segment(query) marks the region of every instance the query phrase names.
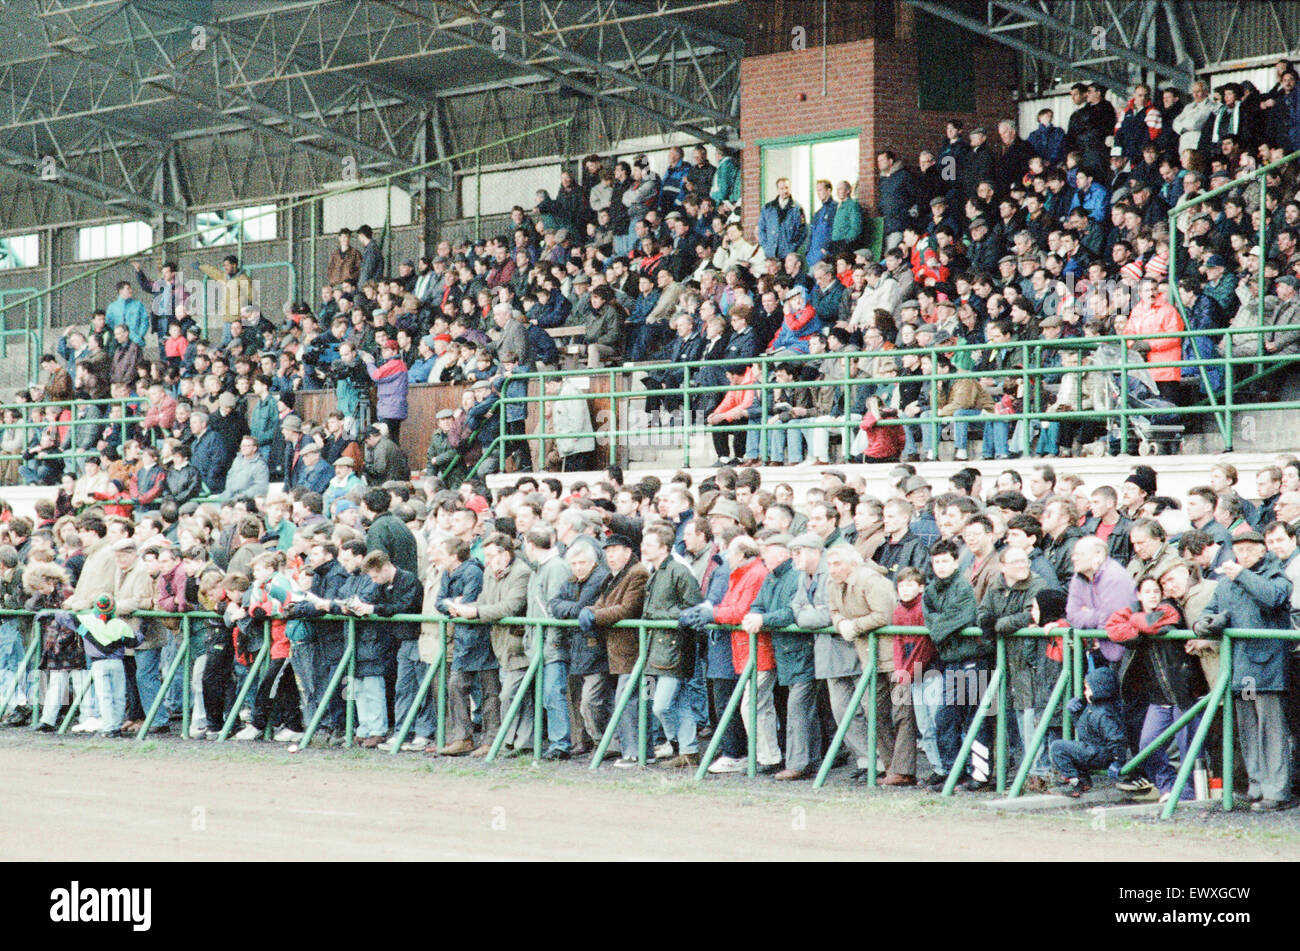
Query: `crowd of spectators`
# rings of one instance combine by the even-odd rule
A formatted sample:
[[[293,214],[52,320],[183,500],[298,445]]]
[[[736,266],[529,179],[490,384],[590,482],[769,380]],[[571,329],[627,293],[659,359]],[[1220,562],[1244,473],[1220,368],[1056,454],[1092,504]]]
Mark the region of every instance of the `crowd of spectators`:
[[[748,732],[753,734],[761,771],[782,782],[812,777],[846,716],[846,758],[855,781],[868,780],[874,756],[885,786],[942,788],[952,770],[965,791],[990,790],[990,724],[979,731],[968,763],[956,758],[992,672],[996,640],[1027,627],[1085,629],[1087,692],[1071,704],[1078,731],[1066,741],[1055,709],[1043,748],[1029,768],[1029,790],[1081,795],[1189,710],[1217,679],[1224,629],[1294,631],[1300,618],[1300,461],[1289,455],[1258,472],[1254,502],[1237,493],[1237,470],[1222,462],[1182,499],[1160,495],[1155,470],[1138,465],[1120,486],[1084,484],[1045,465],[988,476],[963,468],[939,495],[909,464],[896,466],[888,499],[869,496],[861,476],[828,469],[800,503],[788,483],[765,487],[757,470],[724,467],[696,486],[689,474],[626,483],[620,470],[563,489],[558,480],[527,475],[493,493],[475,476],[453,491],[435,477],[371,486],[352,504],[346,463],[323,494],[305,488],[202,505],[182,515],[171,500],[146,514],[99,502],[75,514],[66,495],[40,501],[36,517],[0,522],[0,606],[37,614],[0,620],[0,695],[13,697],[7,724],[52,732],[84,689],[75,732],[132,733],[156,703],[152,732],[167,733],[182,719],[180,679],[161,700],[161,675],[179,650],[180,619],[143,617],[142,611],[206,611],[190,628],[195,655],[193,740],[218,736],[267,637],[270,660],[250,689],[235,740],[303,741],[305,724],[322,712],[316,746],[345,742],[344,690],[355,699],[361,747],[392,749],[397,723],[413,719],[403,749],[447,756],[486,755],[537,651],[542,651],[543,709],[534,709],[530,690],[503,738],[505,755],[533,753],[533,717],[544,717],[544,760],[564,760],[594,748],[632,684],[639,639],[629,620],[668,621],[649,632],[647,667],[653,751],[647,763],[697,769],[701,742],[722,729],[712,773],[743,771]],[[1232,679],[1243,794],[1262,811],[1288,806],[1300,713],[1296,641],[1234,640]],[[1023,759],[1064,661],[1061,640],[1038,637],[1007,640],[1010,756]],[[1120,789],[1137,798],[1169,797],[1176,777],[1168,750],[1157,749]],[[888,625],[925,627],[929,634],[876,637],[877,681],[856,711],[847,708],[875,632]],[[751,633],[757,637],[756,723],[746,697],[732,723],[719,719],[747,663]],[[608,753],[617,766],[639,766],[635,703],[628,703]],[[325,698],[348,637],[340,616],[356,617],[355,677]],[[416,690],[442,646],[449,666],[444,707],[433,690],[415,709]],[[877,710],[877,748],[867,748],[864,709]],[[23,666],[31,636],[42,638],[38,664]],[[1216,776],[1224,766],[1213,742],[1203,752]],[[1184,759],[1196,719],[1174,738]],[[538,619],[535,627],[498,623],[519,615]],[[446,709],[445,743],[437,745],[439,709]],[[392,615],[425,615],[425,623],[386,621]],[[1152,636],[1188,628],[1191,641]]]

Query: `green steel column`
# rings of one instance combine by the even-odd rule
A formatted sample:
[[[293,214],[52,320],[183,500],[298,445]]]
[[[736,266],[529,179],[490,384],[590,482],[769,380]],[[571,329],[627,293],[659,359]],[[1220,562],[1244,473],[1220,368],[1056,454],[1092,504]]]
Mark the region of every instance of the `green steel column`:
[[[759,674],[757,659],[757,633],[749,633],[749,642],[750,673],[749,682],[749,699],[748,704],[750,717],[748,736],[747,774],[751,779],[757,776],[756,740],[758,728],[757,713],[757,695]]]
[[[845,369],[843,389],[843,400],[842,411],[844,422],[844,431],[842,453],[846,462],[850,458],[853,433],[851,417],[851,385],[852,357],[845,355]],[[824,461],[831,462],[828,447],[828,458]]]
[[[1006,723],[1007,701],[1007,681],[1004,676],[998,686],[995,742],[996,754],[996,790],[1000,793],[1005,791],[1007,767],[1007,727]],[[1006,654],[1005,638],[998,635],[996,643],[996,663],[998,668],[1005,668]]]
[[[73,718],[80,711],[85,695],[88,691],[93,680],[92,671],[88,668],[83,671],[74,671],[74,673],[81,672],[86,675],[79,689],[77,689],[67,712],[57,730],[58,735],[66,734]],[[71,680],[69,685],[71,693]]]
[[[185,647],[184,680],[182,686],[182,733],[184,738],[190,739],[191,717],[191,695],[193,668],[193,656],[190,647],[190,614],[184,614],[181,619],[181,634]]]
[[[345,736],[345,748],[351,748],[354,744],[356,691],[355,658],[356,643],[355,628],[355,618],[349,618],[346,622],[347,646],[347,682]]]
[[[1073,658],[1075,650],[1074,632],[1072,628],[1068,628],[1062,637],[1062,658],[1063,676],[1068,677],[1068,693],[1064,696],[1073,696],[1073,685],[1074,681]],[[1073,718],[1063,697],[1062,704],[1062,738],[1068,740],[1073,739]]]
[[[878,666],[877,635],[874,630],[868,633],[869,660],[863,675],[871,695],[866,710],[867,732],[868,785],[873,788],[877,786],[878,758],[876,745],[878,736],[877,693],[879,687],[877,680],[879,675]],[[859,706],[850,706],[845,712],[845,721],[850,723],[857,713]]]
[[[545,661],[544,656],[545,629],[539,626],[537,649],[542,660],[534,679],[534,687],[533,761],[536,765],[542,757],[543,733]]]
[[[437,702],[436,743],[439,750],[445,745],[445,731],[447,700],[448,670],[449,665],[446,658],[447,644],[447,621],[442,619],[439,623],[439,636],[443,651],[442,663],[439,664],[439,688]]]
[[[1234,734],[1235,730],[1235,698],[1231,689],[1233,674],[1232,664],[1233,660],[1232,639],[1230,635],[1224,634],[1220,644],[1220,677],[1226,676],[1229,687],[1224,697],[1223,718],[1222,802],[1224,811],[1231,811],[1234,807],[1234,778],[1235,756]]]
[[[690,374],[691,368],[686,365],[683,369],[683,428],[682,432],[683,446],[683,464],[685,468],[690,468],[690,456],[692,432],[691,423],[690,388]]]
[[[610,422],[612,435],[609,450],[609,466],[618,465],[617,447],[619,426],[618,419],[618,400],[611,395],[610,402]],[[609,372],[609,392],[613,394],[618,392],[615,373],[612,368]]]
[[[1031,385],[1029,373],[1029,367],[1030,357],[1028,343],[1022,343],[1022,399],[1021,403],[1023,412],[1028,412],[1031,401]],[[1023,458],[1030,458],[1031,433],[1033,426],[1032,421],[1028,419],[1022,419],[1018,424],[1022,432],[1021,451]],[[1002,719],[1001,712],[1003,707],[999,706],[999,723]]]
[[[766,387],[767,381],[767,363],[762,363],[758,366],[760,370],[759,387],[756,395],[760,402],[760,416],[759,425],[760,443],[758,459],[761,464],[766,464],[768,457],[768,398],[769,392]]]
[[[648,715],[646,699],[646,680],[643,664],[641,670],[634,683],[629,682],[629,689],[636,689],[638,704],[638,749],[640,764],[643,768],[649,764],[650,752],[648,745]],[[644,624],[638,624],[639,659],[647,656],[647,634]]]

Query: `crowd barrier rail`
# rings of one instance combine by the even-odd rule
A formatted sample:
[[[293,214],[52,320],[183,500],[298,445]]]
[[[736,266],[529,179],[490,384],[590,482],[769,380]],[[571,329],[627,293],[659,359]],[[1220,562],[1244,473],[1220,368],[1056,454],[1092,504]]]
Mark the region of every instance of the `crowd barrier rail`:
[[[878,425],[930,429],[937,449],[939,427],[952,423],[974,425],[1121,420],[1116,436],[1121,453],[1128,453],[1131,440],[1128,421],[1136,417],[1177,417],[1182,424],[1189,418],[1209,415],[1215,421],[1227,449],[1233,448],[1233,416],[1247,411],[1300,410],[1300,401],[1242,401],[1235,392],[1234,367],[1261,367],[1268,373],[1300,362],[1300,352],[1233,354],[1232,342],[1240,336],[1259,337],[1266,333],[1300,331],[1300,323],[1266,328],[1236,327],[1170,332],[1153,335],[1111,335],[1011,342],[1003,344],[973,343],[818,354],[767,354],[743,360],[637,364],[634,371],[624,367],[520,372],[510,377],[526,381],[531,392],[549,380],[609,375],[609,392],[511,395],[498,396],[498,407],[569,401],[608,400],[611,410],[609,424],[589,433],[547,432],[544,413],[533,433],[507,433],[505,412],[496,409],[498,433],[494,441],[501,472],[511,444],[592,436],[610,441],[612,464],[616,463],[619,438],[679,438],[689,467],[692,435],[747,432],[756,426],[761,430],[759,459],[768,460],[770,435],[788,428],[842,430],[847,454],[859,421],[853,418],[853,391],[859,387],[921,383],[929,388],[929,412],[878,419]],[[1023,391],[1023,411],[1007,413],[984,412],[974,415],[940,415],[939,383],[962,379],[1017,380]],[[1130,376],[1165,368],[1194,369],[1207,394],[1205,403],[1154,407],[1130,397]],[[1079,393],[1084,393],[1084,378],[1094,374],[1118,376],[1113,405],[1087,409],[1051,410],[1044,408],[1044,384],[1057,382],[1068,375],[1079,376]],[[841,414],[835,417],[803,416],[782,424],[770,412],[766,394],[776,390],[841,390]],[[706,395],[721,395],[738,390],[754,390],[759,419],[712,424],[694,422],[691,409]],[[620,425],[619,404],[651,396],[681,398],[683,423],[660,427]],[[1203,338],[1216,341],[1215,357],[1149,362],[1128,350],[1134,341]],[[941,371],[938,367],[939,354],[974,354],[998,351],[1018,353],[1020,366],[999,369]],[[854,360],[928,355],[932,371],[890,376],[852,375]],[[831,380],[796,380],[784,384],[773,378],[776,365],[843,361],[845,376]],[[1068,367],[1044,364],[1044,351],[1088,351],[1105,345],[1115,349],[1120,360]],[[692,375],[709,368],[714,372],[733,363],[758,367],[758,380],[741,385],[692,383]],[[649,390],[618,386],[618,375],[644,371],[680,371],[684,378],[681,386]],[[1009,452],[1031,453],[1031,425],[1016,425],[1020,446],[1007,445]],[[1209,384],[1207,372],[1216,369],[1222,372],[1221,392]]]
[[[991,714],[995,719],[992,780],[998,793],[1019,798],[1058,711],[1062,714],[1062,738],[1072,739],[1074,723],[1064,702],[1070,697],[1082,697],[1086,656],[1091,642],[1107,639],[1105,630],[1028,628],[995,638],[986,681],[956,758],[941,795],[952,796],[965,771],[983,723]],[[364,618],[366,624],[405,623],[437,624],[433,661],[426,664],[417,691],[401,723],[394,722],[392,753],[399,752],[435,680],[439,681],[436,711],[436,742],[441,748],[445,734],[448,661],[448,624],[524,626],[530,665],[492,741],[486,761],[494,762],[531,694],[533,701],[533,761],[540,760],[543,749],[542,657],[545,628],[577,628],[578,621],[530,617],[511,617],[492,622],[420,614]],[[1197,728],[1181,761],[1173,789],[1160,814],[1165,819],[1174,814],[1216,716],[1222,714],[1223,809],[1233,809],[1234,724],[1231,687],[1233,641],[1241,639],[1300,641],[1300,631],[1227,629],[1218,640],[1220,673],[1206,694],[1155,739],[1121,766],[1121,775],[1129,775],[1153,753],[1167,746],[1177,732],[1199,717]],[[1062,666],[1032,736],[1022,737],[1023,753],[1018,770],[1009,785],[1007,640],[1021,638],[1062,638]],[[868,786],[876,786],[877,705],[874,696],[864,703],[867,693],[878,680],[876,651],[881,635],[927,635],[927,628],[889,625],[863,635],[870,660],[858,678],[852,697],[823,758],[813,786],[823,788],[855,717],[860,710],[867,727]],[[590,761],[590,770],[599,769],[635,692],[638,708],[636,757],[643,766],[649,762],[648,631],[677,628],[676,622],[639,619],[620,622],[615,627],[638,631],[639,655]],[[183,676],[182,732],[190,736],[191,683],[195,658],[193,621],[218,617],[207,611],[180,613],[140,611],[133,617],[178,619],[181,623],[179,642],[135,741],[143,743],[177,676]],[[750,723],[757,724],[758,633],[747,634],[749,655],[695,773],[695,781],[705,779],[721,741],[749,686]],[[299,747],[307,748],[325,712],[345,683],[355,677],[356,617],[327,615],[310,621],[344,621],[346,642],[321,699],[312,713]],[[30,619],[31,635],[17,673],[0,699],[0,719],[8,714],[21,676],[38,685],[32,674],[42,662],[38,620],[31,610],[0,609],[0,618]],[[268,618],[259,650],[247,670],[216,740],[225,741],[239,719],[239,713],[269,660],[271,640]],[[57,730],[66,733],[87,692],[91,677],[86,676]],[[354,746],[355,697],[346,690],[345,747]],[[756,730],[748,730],[747,775],[757,776]],[[1187,641],[1198,636],[1181,629],[1158,636],[1161,640]],[[839,636],[832,628],[810,631],[791,627],[783,630]],[[983,637],[981,629],[970,626],[960,636]],[[39,697],[29,694],[28,702],[38,709]]]

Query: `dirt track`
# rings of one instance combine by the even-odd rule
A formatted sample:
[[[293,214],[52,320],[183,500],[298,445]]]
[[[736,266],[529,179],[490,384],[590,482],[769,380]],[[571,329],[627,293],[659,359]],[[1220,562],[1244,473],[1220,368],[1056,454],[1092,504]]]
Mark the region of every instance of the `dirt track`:
[[[519,760],[486,767],[403,755],[394,761],[371,754],[289,755],[277,746],[229,749],[166,742],[153,750],[69,739],[33,743],[9,733],[0,740],[0,857],[12,860],[246,860],[250,858],[324,860],[655,859],[928,860],[1104,859],[1163,860],[1294,858],[1297,841],[1292,834],[1206,834],[1201,823],[1161,825],[1139,821],[1095,832],[1085,816],[994,816],[966,799],[941,803],[923,794],[831,788],[816,794],[806,782],[789,791],[766,780],[695,783],[652,771],[630,775],[609,768],[592,777],[576,764],[536,769]]]

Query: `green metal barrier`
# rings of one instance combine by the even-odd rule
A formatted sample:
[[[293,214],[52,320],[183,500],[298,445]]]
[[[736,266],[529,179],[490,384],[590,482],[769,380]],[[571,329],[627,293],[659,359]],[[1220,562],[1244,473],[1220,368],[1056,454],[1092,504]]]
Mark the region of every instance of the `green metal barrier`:
[[[507,713],[502,716],[502,721],[485,759],[486,762],[494,762],[507,736],[521,712],[525,702],[530,696],[530,691],[535,680],[540,688],[541,681],[540,672],[543,662],[543,647],[539,643],[524,676],[517,689]],[[540,757],[539,743],[537,735],[541,724],[542,710],[534,703],[534,739],[533,758],[535,763]]]
[[[1090,629],[1045,630],[1032,628],[999,637],[993,671],[942,792],[949,797],[965,769],[976,736],[990,712],[1000,721],[1005,721],[1006,637],[1063,638],[1062,671],[1055,683],[1039,726],[1029,743],[1008,795],[1020,796],[1028,770],[1044,740],[1055,709],[1071,689],[1079,696],[1085,640],[1106,639],[1106,631]],[[1300,641],[1300,631],[1227,629],[1220,640],[1220,673],[1211,690],[1154,742],[1123,766],[1125,775],[1199,713],[1203,716],[1189,746],[1163,817],[1172,816],[1217,712],[1224,712],[1223,780],[1225,809],[1232,809],[1234,726],[1231,697],[1233,641],[1239,639]],[[628,620],[615,626],[638,630],[639,657],[588,768],[597,769],[635,692],[639,706],[639,750],[642,762],[648,762],[648,714],[644,674],[648,652],[648,630],[675,628],[672,621]],[[866,634],[870,660],[862,674],[818,774],[815,786],[823,787],[853,717],[879,673],[875,663],[878,636],[927,633],[924,627],[884,626]],[[757,725],[757,632],[749,635],[749,656],[694,778],[703,780],[732,717],[736,714],[747,686],[751,724]],[[143,741],[171,682],[182,667],[192,670],[191,620],[216,617],[209,612],[168,613],[140,612],[141,617],[175,617],[182,621],[182,643],[137,740]],[[344,653],[302,740],[305,747],[344,676],[355,677],[355,617],[324,616],[324,620],[345,621],[347,637]],[[532,685],[535,703],[541,703],[544,644],[539,637],[536,652],[490,753],[498,753],[508,724],[513,724]],[[218,739],[226,739],[247,696],[258,681],[269,656],[271,642],[268,619],[261,648],[248,671]],[[3,609],[0,616],[32,617],[33,637],[24,654],[22,671],[39,664],[40,634],[36,618],[29,610]],[[997,758],[996,772],[999,789],[1004,788],[1008,755],[1005,724],[998,729],[990,756]],[[424,696],[440,673],[445,693],[446,664],[445,632],[440,638],[440,655],[428,668],[421,684]],[[864,710],[868,722],[869,784],[875,783],[875,698]],[[546,618],[512,617],[489,623],[533,626],[575,626],[577,621]],[[398,615],[370,622],[436,623],[445,627],[449,620],[442,616]],[[355,697],[349,689],[346,716],[346,745],[352,746],[355,718]],[[749,776],[756,776],[756,728],[748,731]],[[540,757],[543,708],[539,705],[534,724],[534,758]],[[0,718],[9,712],[17,678],[0,701]],[[1161,634],[1161,639],[1184,641],[1196,636],[1185,630]],[[62,723],[65,730],[87,689],[85,685]],[[445,710],[438,711],[438,742],[441,746]],[[398,739],[408,733],[413,716],[409,712]],[[967,628],[958,636],[980,636],[979,628]],[[40,709],[40,696],[29,697],[35,713]],[[418,695],[412,710],[418,709],[424,697]],[[39,716],[33,716],[32,729],[39,725]],[[456,623],[488,623],[462,619]]]
[[[1073,677],[1073,667],[1071,659],[1075,649],[1072,633],[1068,631],[1062,635],[1062,669],[1056,681],[1032,738],[1026,742],[1023,758],[1008,794],[1008,798],[1016,798],[1020,796],[1027,781],[1030,769],[1037,759],[1057,709],[1063,706],[1062,701]]]
[[[838,756],[844,740],[854,721],[868,687],[875,684],[877,676],[878,657],[877,648],[878,631],[872,631],[867,634],[869,659],[868,665],[859,678],[849,703],[840,719],[837,730],[825,755],[814,782],[814,788],[820,789],[824,786]],[[877,784],[877,758],[876,754],[877,710],[874,698],[864,711],[867,724],[868,785],[874,788]]]
[[[716,726],[710,743],[701,760],[695,775],[697,781],[705,778],[717,752],[718,747],[748,688],[751,729],[748,730],[747,775],[753,779],[757,774],[756,739],[758,726],[757,709],[757,633],[749,633],[748,657],[727,705]]]
[[[849,376],[854,359],[912,355],[932,357],[932,372],[909,375],[909,381],[927,383],[935,390],[941,380],[1012,378],[1023,384],[1026,408],[1018,413],[965,416],[959,421],[972,425],[1119,419],[1120,453],[1129,452],[1129,419],[1156,414],[1189,418],[1208,414],[1215,418],[1230,449],[1232,415],[1247,411],[1300,410],[1300,402],[1244,402],[1232,399],[1232,367],[1243,364],[1268,364],[1276,369],[1300,363],[1299,354],[1265,354],[1261,356],[1232,356],[1231,340],[1241,334],[1258,334],[1258,328],[1225,328],[1204,331],[1170,331],[1147,338],[1119,335],[1014,342],[1001,348],[979,343],[814,355],[766,354],[743,362],[759,368],[760,380],[742,387],[755,391],[762,407],[760,458],[766,460],[769,436],[764,395],[774,390],[843,388],[846,407],[843,418],[802,417],[800,429],[844,429],[844,438],[850,441],[856,424],[849,415],[850,389],[860,386],[897,385],[898,377]],[[681,370],[687,382],[690,370],[717,364],[704,361],[654,363],[638,369],[610,368],[609,392],[499,396],[497,450],[502,471],[510,442],[546,442],[570,437],[563,433],[506,433],[504,406],[568,400],[609,399],[612,415],[610,425],[595,435],[611,441],[611,460],[615,459],[619,438],[680,437],[687,445],[692,435],[744,431],[752,425],[743,421],[715,425],[695,423],[686,415],[681,425],[658,428],[619,426],[618,403],[647,397],[647,390],[617,389],[616,376],[647,368]],[[1221,369],[1225,378],[1225,399],[1221,405],[1190,405],[1159,409],[1129,405],[1128,373],[1168,368]],[[1104,409],[1048,411],[1032,409],[1036,382],[1071,375],[1099,374],[1120,374],[1118,406]],[[1128,347],[1136,339],[1183,339],[1208,336],[1224,343],[1224,352],[1216,357],[1152,362],[1130,358]],[[1021,367],[1000,370],[939,371],[937,358],[940,353],[975,353],[992,349],[1019,350]],[[834,380],[793,381],[785,385],[765,378],[770,364],[822,361],[845,359],[845,378]],[[1102,345],[1120,345],[1121,362],[1064,367],[1042,366],[1042,350],[1090,350]],[[940,427],[957,418],[938,414],[939,400],[932,398],[929,415],[881,419],[878,426]],[[729,384],[683,386],[656,390],[656,395],[682,397],[728,393],[738,388]],[[526,381],[592,375],[591,369],[519,372],[512,377]],[[1030,426],[1021,426],[1021,453],[1029,454]],[[1274,332],[1300,330],[1300,323],[1269,328]]]
[[[642,623],[638,628],[638,657],[628,678],[627,686],[618,699],[609,721],[590,762],[589,769],[594,770],[599,768],[614,737],[617,733],[626,709],[634,694],[638,698],[639,708],[638,719],[639,723],[637,748],[639,760],[642,766],[647,765],[647,726],[644,670],[648,659],[646,626]],[[629,751],[621,749],[622,757],[630,758]]]
[[[239,714],[250,690],[260,679],[263,670],[269,657],[271,644],[270,619],[264,622],[262,646],[248,669],[245,678],[238,691],[229,714],[218,735],[216,742],[226,742],[235,723],[239,722]],[[353,733],[349,724],[349,736]]]
[[[355,622],[350,620],[345,626],[345,644],[344,651],[335,667],[323,696],[311,716],[299,745],[301,749],[306,749],[315,735],[320,723],[340,686],[347,671],[350,680],[355,654]],[[350,724],[346,731],[350,742],[351,731]],[[347,712],[351,713],[350,703]]]
[[[9,715],[13,698],[18,691],[20,676],[23,682],[23,692],[25,697],[30,677],[29,672],[39,666],[40,661],[41,639],[36,619],[33,617],[31,642],[26,649],[14,678],[0,703],[0,722]],[[33,707],[33,721],[37,718],[35,714],[35,700],[29,697]],[[19,612],[7,611],[3,614],[25,613]]]

